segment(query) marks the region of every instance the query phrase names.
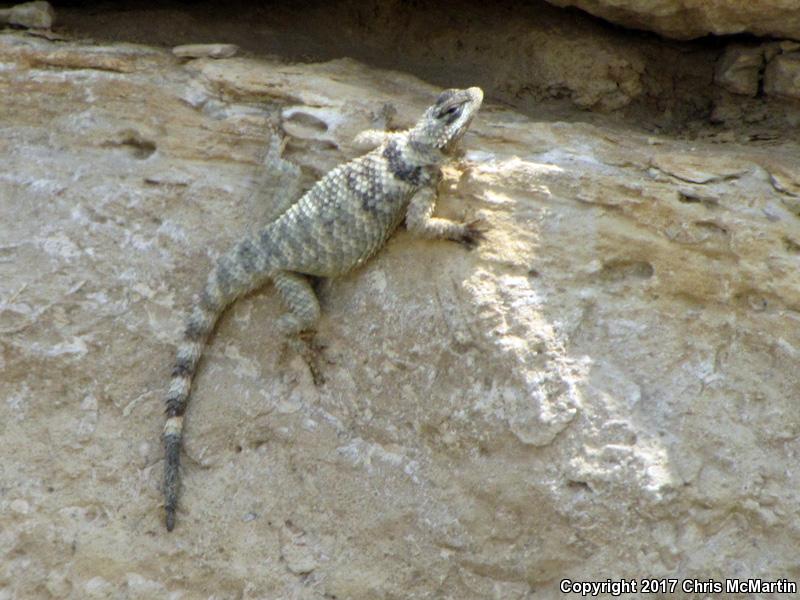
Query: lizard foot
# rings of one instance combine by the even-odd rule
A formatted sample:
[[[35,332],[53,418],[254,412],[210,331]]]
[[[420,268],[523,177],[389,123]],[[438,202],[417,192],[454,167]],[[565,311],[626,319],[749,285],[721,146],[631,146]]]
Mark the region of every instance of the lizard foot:
[[[485,238],[485,233],[488,229],[486,223],[481,218],[464,224],[463,232],[459,238],[455,240],[466,247],[469,251],[474,248]]]

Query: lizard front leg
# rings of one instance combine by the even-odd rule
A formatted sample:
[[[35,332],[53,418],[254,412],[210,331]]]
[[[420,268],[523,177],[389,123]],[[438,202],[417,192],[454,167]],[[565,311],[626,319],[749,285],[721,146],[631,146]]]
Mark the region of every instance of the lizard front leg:
[[[315,346],[310,338],[302,339],[301,334],[311,333],[313,336],[313,331],[320,316],[320,307],[319,302],[310,282],[303,274],[287,271],[279,271],[272,276],[274,284],[289,311],[278,320],[278,328],[286,337],[290,347],[303,357],[309,367],[314,383],[318,385],[324,382],[318,363],[319,348]]]
[[[476,220],[468,223],[457,222],[449,219],[432,217],[437,199],[437,193],[433,187],[423,187],[415,194],[410,203],[406,215],[406,224],[408,229],[416,234],[429,239],[449,239],[463,244],[470,249],[476,246],[484,236],[480,221]]]
[[[301,171],[299,166],[283,157],[288,138],[273,130],[271,136],[268,150],[264,158],[260,171],[255,179],[254,185],[255,193],[266,201],[269,207],[264,216],[265,223],[272,222],[280,216],[290,207],[299,200],[301,193]]]

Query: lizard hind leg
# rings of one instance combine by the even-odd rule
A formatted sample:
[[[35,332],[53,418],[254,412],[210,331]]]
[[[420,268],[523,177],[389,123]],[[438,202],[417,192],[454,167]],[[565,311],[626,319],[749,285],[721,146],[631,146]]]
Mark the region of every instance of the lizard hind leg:
[[[272,276],[274,284],[289,311],[278,320],[278,326],[292,349],[302,356],[308,365],[315,385],[319,385],[324,382],[319,364],[319,356],[320,348],[313,343],[313,331],[320,316],[320,308],[318,299],[308,278],[301,274],[288,271],[279,271]]]

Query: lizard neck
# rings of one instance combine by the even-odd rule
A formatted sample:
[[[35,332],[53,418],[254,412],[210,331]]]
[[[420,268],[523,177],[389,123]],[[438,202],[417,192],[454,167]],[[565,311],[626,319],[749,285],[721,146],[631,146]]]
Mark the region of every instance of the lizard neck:
[[[379,150],[389,172],[398,180],[415,188],[428,183],[431,179],[431,170],[437,170],[438,162],[428,155],[424,148],[413,148],[406,134],[390,140]]]
[[[405,144],[403,146],[403,152],[408,162],[420,166],[437,166],[442,164],[447,158],[445,154],[438,148],[420,138],[413,129],[408,132]]]

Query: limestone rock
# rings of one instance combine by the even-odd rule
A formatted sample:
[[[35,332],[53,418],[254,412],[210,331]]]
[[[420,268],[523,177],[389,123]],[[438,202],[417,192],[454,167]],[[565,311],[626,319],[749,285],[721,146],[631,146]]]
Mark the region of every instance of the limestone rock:
[[[761,46],[753,47],[747,47],[735,45],[728,46],[716,65],[715,74],[715,81],[729,91],[733,93],[753,97],[757,95],[761,78],[761,73],[765,61],[764,50]]]
[[[797,69],[800,45],[796,42],[785,40],[784,41],[763,43],[756,46],[733,44],[727,47],[717,62],[715,69],[715,82],[731,93],[755,97],[763,83],[764,92],[768,95],[788,97],[798,97]]]
[[[350,59],[300,65],[255,58],[176,60],[168,51],[128,44],[53,43],[17,33],[0,36],[0,154],[0,455],[0,598],[428,598],[499,599],[559,598],[558,581],[641,576],[716,579],[740,575],[775,579],[796,572],[800,532],[795,521],[800,475],[796,466],[800,340],[800,184],[797,142],[787,136],[761,144],[646,134],[620,125],[538,120],[488,100],[465,140],[466,153],[443,173],[438,212],[445,216],[482,219],[492,228],[476,251],[399,232],[383,252],[357,272],[319,287],[324,311],[318,334],[328,360],[325,386],[314,387],[304,363],[285,351],[274,325],[282,310],[270,287],[242,299],[222,319],[195,384],[187,425],[180,523],[170,536],[163,530],[161,502],[163,399],[183,314],[215,258],[270,211],[270,190],[255,188],[273,125],[288,131],[286,156],[303,167],[306,182],[353,155],[352,138],[390,113],[397,125],[410,125],[440,89],[407,75],[365,67]]]
[[[778,55],[769,62],[764,73],[764,91],[768,94],[790,98],[800,99],[800,52],[792,52]]]
[[[55,19],[55,12],[50,4],[45,1],[34,1],[16,5],[6,9],[0,9],[0,23],[7,23],[23,27],[49,29],[52,25]]]
[[[752,0],[745,2],[710,2],[706,0],[547,0],[560,7],[573,6],[610,21],[628,27],[653,31],[667,37],[678,39],[691,39],[713,34],[720,35],[746,33],[770,37],[800,39],[800,7],[795,0]]]

